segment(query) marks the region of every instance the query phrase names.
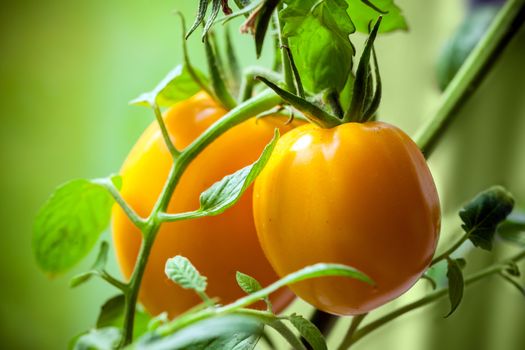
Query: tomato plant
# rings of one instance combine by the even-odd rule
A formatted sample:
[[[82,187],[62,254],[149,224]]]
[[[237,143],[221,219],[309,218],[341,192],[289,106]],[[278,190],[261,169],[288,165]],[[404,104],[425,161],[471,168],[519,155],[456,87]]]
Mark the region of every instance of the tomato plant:
[[[200,303],[198,296],[172,283],[167,283],[164,273],[164,265],[169,258],[181,254],[191,259],[208,278],[212,295],[220,298],[221,303],[230,302],[243,295],[234,278],[237,270],[256,276],[264,285],[273,282],[277,277],[264,256],[256,237],[251,207],[251,188],[235,205],[222,215],[170,223],[160,229],[149,259],[141,288],[140,301],[153,316],[167,311],[171,318]],[[258,120],[250,119],[226,132],[196,157],[180,180],[180,185],[174,193],[167,210],[172,213],[190,211],[199,207],[199,194],[225,176],[255,161],[273,135],[273,129],[280,126],[283,133],[293,126],[284,124],[287,119],[275,117],[268,117]],[[139,215],[146,216],[152,210],[173,162],[157,124],[151,124],[134,146],[120,172],[123,182],[121,193],[123,198]],[[175,146],[183,149],[207,128],[224,115],[225,111],[203,92],[175,105],[167,111],[164,119],[166,127]],[[141,242],[140,232],[127,217],[120,207],[115,206],[113,217],[113,237],[119,262],[124,275],[129,278],[133,270]],[[284,290],[274,296],[272,301],[276,311],[281,310],[291,299],[290,293]],[[235,154],[235,157],[222,158],[222,154]]]
[[[99,254],[91,269],[72,278],[73,288],[98,276],[120,292],[104,303],[95,327],[72,341],[74,349],[186,349],[254,349],[267,327],[275,329],[294,349],[324,349],[335,316],[323,315],[322,310],[337,315],[355,315],[338,349],[345,349],[399,316],[447,296],[450,302],[449,317],[460,305],[465,287],[496,273],[523,293],[518,263],[525,258],[522,233],[525,221],[514,209],[514,197],[501,185],[488,188],[466,203],[460,212],[462,234],[446,250],[435,254],[441,221],[438,194],[425,159],[432,154],[456,113],[471,96],[525,19],[525,0],[511,0],[503,6],[480,41],[444,91],[441,104],[413,138],[398,128],[378,120],[383,87],[374,43],[382,33],[408,29],[401,10],[393,1],[345,0],[238,0],[199,0],[195,22],[182,40],[184,59],[154,89],[139,96],[130,103],[151,108],[156,119],[132,149],[119,174],[95,180],[77,179],[57,188],[36,217],[33,246],[38,265],[51,276],[68,271],[91,251],[113,216],[113,242],[124,279],[114,276],[106,266],[109,243],[101,242]],[[216,26],[236,18],[245,18],[240,31],[253,34],[257,57],[265,47],[273,48],[273,67],[250,66],[242,73],[229,32],[225,33],[225,50],[218,44]],[[485,251],[492,251],[497,233],[502,240],[519,245],[517,253],[469,275],[462,271],[468,261],[456,254],[466,241]],[[435,289],[421,298],[361,325],[367,314],[407,291],[420,277],[428,280]],[[184,41],[201,26],[208,73],[203,73],[193,65]],[[319,309],[310,320],[298,314],[280,313],[290,299],[283,287],[288,286],[301,298]],[[369,35],[358,59],[352,37],[356,31]],[[141,302],[146,312],[136,306]]]

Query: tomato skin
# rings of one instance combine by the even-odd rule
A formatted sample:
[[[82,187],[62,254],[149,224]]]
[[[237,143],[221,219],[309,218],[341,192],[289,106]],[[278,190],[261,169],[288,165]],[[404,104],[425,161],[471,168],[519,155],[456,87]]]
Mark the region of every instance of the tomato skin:
[[[252,191],[250,187],[235,206],[218,216],[162,224],[156,239],[144,275],[139,296],[140,301],[149,313],[156,315],[166,310],[171,318],[201,302],[194,292],[180,288],[164,275],[165,260],[179,254],[188,257],[200,272],[208,278],[208,294],[212,297],[220,297],[220,303],[227,303],[245,295],[236,284],[235,273],[240,271],[255,277],[264,285],[272,283],[278,279],[263,253],[258,242],[252,215]],[[255,161],[272,137],[275,127],[281,127],[281,133],[286,132],[292,126],[284,126],[284,118],[269,117],[258,120],[253,118],[231,129],[214,141],[196,157],[183,174],[173,196],[167,211],[171,213],[185,212],[198,209],[200,193],[222,178]],[[172,164],[172,159],[164,142],[158,125],[154,122],[142,135],[128,156],[121,170],[123,181],[122,196],[141,216],[147,217],[160,193]],[[204,93],[199,93],[188,100],[173,106],[164,117],[167,129],[177,149],[183,149],[226,112]],[[119,207],[115,206],[112,219],[113,236],[118,262],[125,277],[129,278],[133,270],[141,242],[140,232],[135,228]],[[272,296],[276,311],[283,309],[294,297],[289,290],[280,290]]]
[[[369,122],[363,124],[349,123],[330,129],[324,129],[311,125],[301,126],[281,137],[267,165],[256,181],[254,188],[254,214],[258,235],[265,254],[278,274],[282,276],[311,264],[322,262],[346,264],[362,271],[374,280],[375,287],[357,280],[338,277],[328,277],[309,280],[290,286],[296,295],[323,311],[339,315],[352,315],[365,313],[399,296],[414,284],[429,265],[436,248],[440,225],[440,209],[438,195],[430,172],[423,156],[413,141],[398,128],[382,122]]]

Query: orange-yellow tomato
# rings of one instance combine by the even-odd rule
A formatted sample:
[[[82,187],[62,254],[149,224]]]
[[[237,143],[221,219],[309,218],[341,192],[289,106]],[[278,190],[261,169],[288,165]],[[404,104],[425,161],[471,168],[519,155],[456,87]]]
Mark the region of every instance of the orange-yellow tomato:
[[[220,303],[226,303],[244,295],[236,283],[235,272],[240,271],[255,277],[264,285],[274,282],[278,278],[263,254],[257,239],[252,212],[252,189],[250,188],[242,197],[238,203],[219,216],[202,218],[165,224],[161,227],[153,247],[142,282],[139,298],[147,311],[154,315],[167,311],[171,318],[201,302],[194,292],[182,289],[169,280],[163,272],[167,259],[179,254],[188,257],[201,273],[208,277],[208,295],[220,298]],[[196,210],[199,206],[199,195],[217,181],[255,161],[271,138],[275,127],[281,127],[281,133],[291,128],[284,126],[285,119],[270,117],[257,120],[253,118],[231,129],[217,139],[195,158],[181,178],[170,202],[168,212],[175,213]],[[172,159],[164,142],[158,125],[154,123],[144,133],[133,148],[121,170],[123,181],[122,196],[142,217],[148,216],[162,189],[172,163]],[[226,112],[202,92],[193,97],[172,107],[164,117],[167,128],[174,144],[179,149],[183,149]],[[133,270],[141,241],[141,236],[119,207],[115,207],[112,221],[114,241],[119,265],[124,275],[129,278]],[[276,310],[284,308],[293,296],[289,290],[281,290],[272,297]]]
[[[430,263],[437,244],[440,222],[440,210],[437,192],[430,172],[423,156],[413,141],[398,128],[382,122],[369,122],[364,124],[347,123],[331,129],[322,129],[312,125],[299,126],[280,139],[267,165],[256,181],[253,194],[255,223],[263,250],[277,273],[282,276],[311,264],[322,262],[346,264],[362,271],[374,280],[375,286],[353,279],[334,277],[312,279],[290,286],[296,295],[323,311],[340,315],[351,315],[365,313],[399,296],[414,284]]]

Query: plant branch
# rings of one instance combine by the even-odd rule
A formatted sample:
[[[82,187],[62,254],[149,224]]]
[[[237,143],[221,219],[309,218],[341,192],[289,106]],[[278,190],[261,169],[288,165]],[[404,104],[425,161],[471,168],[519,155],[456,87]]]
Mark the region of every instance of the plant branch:
[[[525,0],[509,0],[504,5],[494,20],[483,38],[468,57],[443,94],[438,109],[423,127],[419,130],[414,139],[426,157],[430,155],[437,143],[461,108],[477,89],[490,70],[525,20]]]
[[[156,118],[158,124],[161,130],[162,135],[165,143],[168,148],[169,152],[175,160],[180,154],[180,153],[175,147],[172,141],[171,140],[170,136],[163,119],[159,106],[155,103],[150,106],[153,108]]]
[[[98,275],[107,282],[123,292],[124,293],[126,293],[129,287],[128,284],[124,283],[112,276],[105,270],[100,270],[102,271],[97,271]]]
[[[345,347],[340,347],[339,350],[347,349],[365,336],[398,317],[428,304],[444,296],[448,295],[448,287],[434,291],[421,299],[406,305],[395,310],[368,324],[357,331],[345,345],[348,345]],[[467,286],[488,276],[498,273],[507,267],[510,262],[515,263],[525,258],[525,249],[517,254],[509,258],[479,271],[465,278],[464,282],[466,287]]]
[[[342,342],[338,349],[341,350],[348,349],[352,343],[352,341],[353,337],[359,326],[367,315],[369,314],[365,313],[360,315],[355,315],[352,319],[349,329]]]
[[[142,230],[146,224],[146,220],[138,215],[128,204],[121,195],[119,191],[110,179],[106,178],[101,179],[93,180],[93,182],[98,184],[106,189],[116,202],[122,209],[126,215],[136,227]]]
[[[464,242],[468,240],[470,233],[468,232],[466,233],[464,233],[464,234],[457,242],[444,252],[432,260],[431,265],[432,266],[445,259],[448,257],[461,246]]]
[[[209,86],[203,82],[196,72],[191,63],[189,56],[187,45],[186,36],[185,38],[186,28],[185,19],[181,11],[175,11],[175,14],[179,16],[181,21],[182,33],[183,60],[186,67],[189,73],[193,79],[199,86],[205,92],[212,98],[213,94]]]
[[[274,71],[270,70],[257,66],[249,66],[244,71],[243,77],[239,91],[239,102],[243,102],[247,100],[252,97],[253,89],[256,83],[259,82],[254,78],[257,76],[262,76],[274,81],[280,81],[282,78],[281,74]]]
[[[285,51],[288,46],[288,39],[282,35],[282,29],[280,20],[278,14],[283,4],[279,4],[278,10],[275,14],[275,20],[277,33],[279,41],[280,52],[282,65],[282,69],[286,86],[289,92],[295,94],[296,90],[293,77],[291,63],[289,57]]]

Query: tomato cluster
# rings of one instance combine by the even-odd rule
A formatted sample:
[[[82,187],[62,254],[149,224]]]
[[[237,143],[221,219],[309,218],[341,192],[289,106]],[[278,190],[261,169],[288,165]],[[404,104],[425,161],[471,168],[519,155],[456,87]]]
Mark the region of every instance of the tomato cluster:
[[[236,284],[235,273],[239,271],[256,277],[263,284],[269,284],[279,279],[263,254],[258,242],[252,212],[252,192],[250,188],[235,205],[220,216],[208,217],[163,224],[155,241],[146,269],[140,291],[140,301],[151,314],[155,315],[165,311],[172,317],[185,311],[201,301],[193,291],[183,289],[169,280],[164,273],[166,260],[176,255],[182,255],[190,259],[200,272],[208,278],[208,294],[220,298],[220,303],[231,302],[244,294]],[[267,117],[257,120],[253,118],[231,129],[216,140],[194,159],[183,175],[171,200],[168,211],[174,213],[190,211],[199,208],[199,194],[222,178],[255,161],[272,137],[277,126],[283,134],[293,126],[285,126],[286,118]],[[124,199],[142,216],[148,216],[161,191],[173,161],[158,126],[155,122],[142,135],[129,154],[121,170],[123,184],[121,192]],[[183,149],[226,112],[204,93],[199,94],[172,107],[166,114],[164,120],[174,145],[179,149]],[[141,241],[141,233],[130,221],[120,207],[115,206],[113,216],[113,236],[119,264],[124,275],[129,278],[134,268]],[[272,300],[277,312],[289,303],[293,296],[287,289],[274,294]]]
[[[242,295],[235,281],[235,271],[241,271],[255,277],[264,285],[305,266],[320,262],[347,264],[361,270],[374,280],[374,285],[339,277],[321,278],[305,281],[292,286],[294,293],[319,309],[336,314],[347,315],[364,313],[402,294],[418,279],[430,263],[438,239],[440,211],[435,185],[424,158],[414,142],[398,128],[382,122],[347,123],[327,130],[310,124],[294,128],[297,124],[285,126],[283,118],[267,117],[257,120],[253,118],[231,129],[216,140],[193,161],[182,177],[167,210],[174,213],[195,210],[199,205],[199,194],[221,178],[255,161],[273,134],[274,128],[279,127],[283,133],[267,165],[255,183],[252,208],[252,189],[248,190],[236,205],[218,217],[209,217],[164,224],[158,234],[146,270],[140,292],[140,300],[151,314],[167,311],[173,317],[200,302],[195,294],[168,281],[164,274],[164,265],[167,259],[175,255],[185,255],[209,280],[209,294],[227,302]],[[172,163],[172,159],[157,125],[153,124],[146,130],[130,153],[121,171],[123,179],[122,196],[140,214],[147,217],[161,191]],[[165,116],[166,126],[176,147],[181,150],[226,112],[202,92],[194,97],[171,108]],[[141,241],[140,233],[117,206],[114,211],[113,228],[118,260],[124,275],[129,277],[133,270]],[[292,300],[288,291],[280,291],[272,297],[277,312]]]

